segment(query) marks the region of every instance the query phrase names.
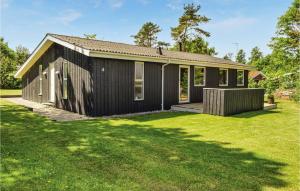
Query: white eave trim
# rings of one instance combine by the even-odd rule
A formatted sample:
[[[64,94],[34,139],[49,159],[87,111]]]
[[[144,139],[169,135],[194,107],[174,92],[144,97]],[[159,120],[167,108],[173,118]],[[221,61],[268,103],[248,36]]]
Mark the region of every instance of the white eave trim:
[[[178,59],[172,59],[165,57],[154,57],[135,55],[124,54],[116,53],[93,51],[77,46],[59,39],[47,34],[42,41],[26,61],[19,69],[16,73],[14,77],[17,78],[21,78],[31,67],[48,49],[54,42],[70,49],[78,52],[87,56],[93,57],[108,58],[115,59],[130,60],[148,62],[154,62],[174,64],[185,65],[194,65],[206,67],[228,68],[235,69],[252,70],[256,70],[253,66],[238,64],[221,63],[217,63],[206,61],[190,61]]]
[[[133,55],[116,53],[104,52],[94,51],[90,51],[90,57],[110,58],[114,59],[129,60],[148,62],[157,62],[166,64],[167,63],[171,64],[188,65],[193,65],[205,67],[227,68],[234,69],[251,70],[255,70],[255,67],[247,65],[241,64],[240,64],[218,63],[206,61],[192,61],[176,59],[172,59],[168,58],[143,56],[137,55]]]
[[[27,70],[29,70],[34,63],[44,54],[53,43],[56,43],[73,50],[83,54],[87,56],[89,56],[89,50],[79,47],[69,43],[56,38],[48,34],[45,37],[40,43],[23,65],[20,67],[14,76],[16,78],[20,78],[25,74]]]

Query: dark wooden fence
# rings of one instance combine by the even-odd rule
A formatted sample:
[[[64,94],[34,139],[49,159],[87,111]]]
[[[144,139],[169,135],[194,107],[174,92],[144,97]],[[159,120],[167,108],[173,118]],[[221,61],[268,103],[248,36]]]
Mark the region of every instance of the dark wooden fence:
[[[226,116],[235,114],[247,111],[259,110],[263,109],[264,103],[264,89],[258,88],[239,88],[231,89],[209,88],[203,88],[203,112],[208,114]]]

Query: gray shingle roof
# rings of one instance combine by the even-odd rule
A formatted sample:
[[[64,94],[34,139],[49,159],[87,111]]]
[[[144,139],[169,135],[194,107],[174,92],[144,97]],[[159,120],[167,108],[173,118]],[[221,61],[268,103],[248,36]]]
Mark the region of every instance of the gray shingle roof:
[[[79,47],[92,51],[115,53],[129,55],[144,56],[162,58],[178,59],[180,60],[195,61],[215,63],[243,65],[232,61],[219,58],[207,55],[175,51],[173,51],[162,49],[162,55],[158,54],[156,48],[141,47],[141,46],[127,44],[100,40],[96,40],[78,37],[62,35],[54,34],[47,34],[60,40],[64,41]]]

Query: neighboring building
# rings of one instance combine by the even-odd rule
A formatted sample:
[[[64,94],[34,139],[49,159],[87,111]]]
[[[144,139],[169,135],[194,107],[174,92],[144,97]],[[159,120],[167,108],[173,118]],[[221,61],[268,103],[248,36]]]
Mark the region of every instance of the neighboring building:
[[[17,72],[15,77],[22,78],[23,98],[31,101],[45,103],[52,103],[55,107],[83,114],[94,116],[120,114],[168,109],[173,105],[181,103],[203,102],[203,87],[220,88],[248,88],[248,71],[253,69],[252,66],[241,64],[211,56],[143,47],[132,45],[53,34],[47,34],[29,58]]]
[[[253,79],[254,81],[254,82],[258,83],[259,81],[267,79],[266,78],[266,76],[260,71],[249,71],[249,78]]]

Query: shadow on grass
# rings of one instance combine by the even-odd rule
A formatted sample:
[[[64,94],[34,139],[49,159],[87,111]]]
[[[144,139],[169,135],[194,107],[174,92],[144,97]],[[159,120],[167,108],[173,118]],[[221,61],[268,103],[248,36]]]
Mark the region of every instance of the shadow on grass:
[[[172,118],[181,117],[187,116],[198,115],[198,113],[185,112],[169,111],[165,111],[163,112],[155,113],[151,113],[143,115],[135,115],[127,117],[121,118],[118,119],[122,119],[127,119],[139,122],[146,122],[160,120]],[[115,118],[117,119],[119,118]]]
[[[257,111],[253,111],[245,112],[238,114],[236,114],[229,117],[244,118],[250,118],[262,115],[266,115],[280,113],[280,111],[270,110],[261,110]]]
[[[188,135],[183,131],[183,127],[165,128],[158,128],[148,124],[139,123],[138,121],[159,120],[161,115],[154,115],[147,117],[141,117],[135,118],[137,121],[117,119],[113,120],[98,120],[55,123],[27,111],[17,106],[2,106],[1,149],[2,153],[1,186],[4,190],[30,190],[34,189],[39,190],[259,190],[263,190],[265,186],[277,188],[286,186],[286,182],[282,180],[280,170],[285,164],[262,158],[257,157],[254,153],[246,152],[241,149],[225,148],[225,143],[207,141],[191,140],[200,135]],[[162,117],[174,117],[179,116],[183,113],[165,113]]]

